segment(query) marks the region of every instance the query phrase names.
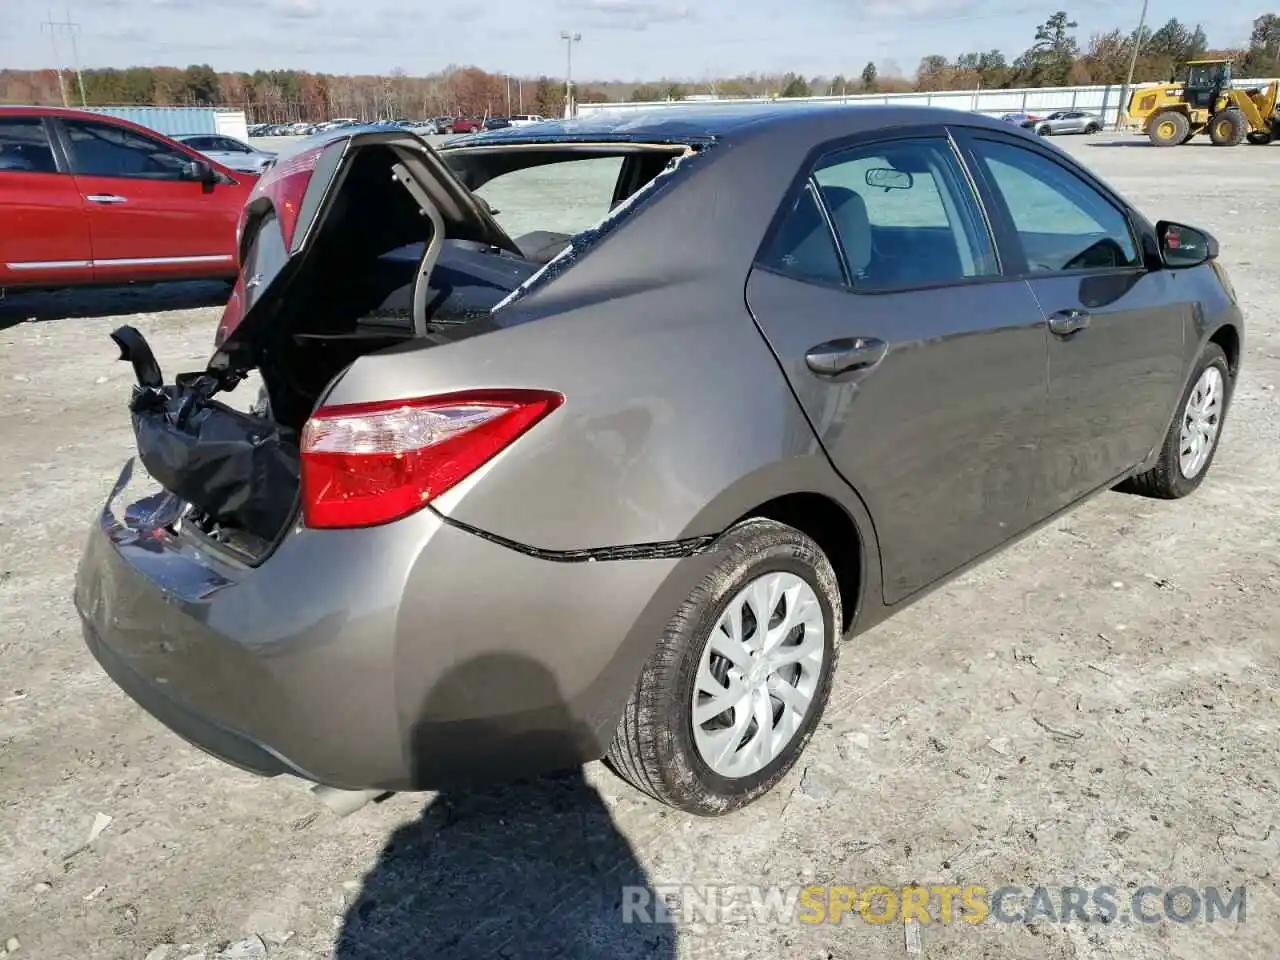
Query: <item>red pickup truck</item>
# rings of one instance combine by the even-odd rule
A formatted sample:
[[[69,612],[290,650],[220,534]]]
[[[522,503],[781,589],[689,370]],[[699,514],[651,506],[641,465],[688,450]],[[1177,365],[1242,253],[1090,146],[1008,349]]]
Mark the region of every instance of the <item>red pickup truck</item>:
[[[258,177],[229,170],[180,144],[136,124],[90,112],[40,107],[0,107],[0,289],[204,278],[234,278],[237,272],[236,235],[238,217]]]

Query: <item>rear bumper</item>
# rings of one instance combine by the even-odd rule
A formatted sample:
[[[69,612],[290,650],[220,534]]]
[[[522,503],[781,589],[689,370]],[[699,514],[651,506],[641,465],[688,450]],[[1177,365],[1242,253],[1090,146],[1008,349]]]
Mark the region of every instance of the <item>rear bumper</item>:
[[[636,677],[672,612],[706,571],[708,557],[573,563],[535,558],[450,525],[430,510],[377,529],[341,531],[296,530],[258,569],[235,566],[166,528],[167,497],[118,509],[129,467],[90,533],[77,577],[75,600],[90,651],[121,689],[174,732],[227,763],[267,776],[285,772],[338,788],[393,790],[432,789],[519,777],[578,764],[604,755]]]

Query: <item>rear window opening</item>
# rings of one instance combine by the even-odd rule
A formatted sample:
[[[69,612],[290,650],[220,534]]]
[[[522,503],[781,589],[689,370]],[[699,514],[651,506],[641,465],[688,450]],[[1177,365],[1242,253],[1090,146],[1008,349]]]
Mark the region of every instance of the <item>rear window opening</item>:
[[[403,141],[360,144],[344,161],[303,243],[290,252],[295,224],[282,225],[274,209],[260,202],[245,224],[238,296],[251,306],[227,329],[237,339],[233,367],[238,377],[257,367],[263,383],[262,396],[247,415],[209,400],[216,377],[186,378],[134,408],[134,425],[143,461],[154,478],[191,504],[180,525],[199,539],[223,547],[250,564],[266,558],[299,516],[301,481],[299,442],[303,429],[333,382],[362,356],[412,343],[428,349],[496,329],[490,315],[530,285],[559,255],[641,200],[638,194],[691,149],[683,145],[573,144],[475,147],[439,155],[453,174],[443,190],[429,180],[430,166]],[[185,391],[204,392],[194,403],[203,413],[176,426]],[[451,189],[455,203],[443,214],[432,198],[448,202]],[[293,208],[304,220],[311,194]],[[227,451],[221,474],[215,442]],[[450,235],[491,237],[492,244]],[[200,479],[217,476],[217,487]]]

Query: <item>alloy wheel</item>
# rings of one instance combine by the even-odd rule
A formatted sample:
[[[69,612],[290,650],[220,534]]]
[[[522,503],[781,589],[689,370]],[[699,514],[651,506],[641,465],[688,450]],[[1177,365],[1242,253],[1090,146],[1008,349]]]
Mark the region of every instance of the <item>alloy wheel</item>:
[[[691,707],[695,745],[703,761],[719,776],[732,779],[750,776],[768,766],[791,743],[811,711],[824,664],[827,622],[815,591],[805,579],[788,572],[770,572],[755,578],[735,595],[722,614],[705,645],[695,677]]]

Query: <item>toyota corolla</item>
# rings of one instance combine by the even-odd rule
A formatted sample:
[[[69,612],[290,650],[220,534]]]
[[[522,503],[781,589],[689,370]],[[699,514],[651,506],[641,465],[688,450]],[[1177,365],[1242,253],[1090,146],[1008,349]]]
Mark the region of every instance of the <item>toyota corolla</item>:
[[[1190,225],[1150,220],[1054,145],[994,119],[924,108],[784,107],[724,110],[688,108],[548,123],[461,138],[438,152],[407,131],[342,131],[269,169],[247,204],[239,226],[240,275],[206,366],[167,380],[136,330],[114,335],[139,377],[129,405],[138,448],[90,533],[74,593],[89,648],[120,687],[180,735],[229,762],[264,775],[291,774],[341,790],[422,790],[522,776],[599,759],[654,798],[698,814],[723,814],[765,793],[793,766],[823,715],[841,644],[1061,513],[1112,487],[1167,499],[1190,495],[1209,473],[1239,368],[1243,322],[1212,236]],[[231,406],[218,400],[256,373],[264,386],[260,400]],[[599,208],[579,222],[584,184],[598,187]]]

